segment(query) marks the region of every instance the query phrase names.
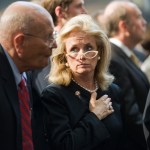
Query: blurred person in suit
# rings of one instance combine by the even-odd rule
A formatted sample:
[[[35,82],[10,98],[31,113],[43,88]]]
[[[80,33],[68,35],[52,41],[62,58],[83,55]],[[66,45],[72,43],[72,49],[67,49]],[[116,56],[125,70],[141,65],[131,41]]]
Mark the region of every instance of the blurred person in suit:
[[[142,43],[138,43],[134,49],[133,48],[133,52],[139,60],[141,64],[142,66],[142,64],[146,59],[148,56],[147,50],[146,52],[145,50],[141,44]]]
[[[150,55],[149,55],[142,64],[141,66],[141,70],[145,73],[150,83]]]
[[[111,52],[109,40],[106,35],[93,20],[89,15],[81,14],[69,20],[63,27],[58,36],[57,43],[58,47],[54,52],[52,58],[51,73],[50,71],[49,78],[51,84],[44,89],[41,99],[44,107],[44,120],[48,134],[49,144],[53,150],[113,150],[117,150],[120,143],[120,139],[122,131],[122,123],[119,106],[116,101],[119,101],[119,91],[118,86],[112,83],[114,77],[108,72],[108,68],[110,60],[110,52]]]
[[[150,24],[148,23],[146,27],[146,30],[144,34],[144,37],[141,42],[140,40],[140,44],[139,42],[134,49],[133,50],[133,51],[137,57],[138,57],[142,64],[143,64],[145,60],[146,60],[150,53],[150,45],[149,47],[150,43]],[[141,67],[142,69],[142,66]]]
[[[54,26],[51,15],[42,7],[36,4],[29,2],[18,1],[11,4],[6,9],[1,16],[0,23],[0,116],[1,120],[0,127],[0,149],[5,150],[47,150],[47,144],[44,135],[44,128],[41,119],[40,108],[36,108],[37,99],[35,99],[36,93],[32,93],[32,86],[27,71],[36,68],[40,68],[45,67],[48,63],[48,59],[52,52],[52,48],[56,47],[56,43],[53,37]]]
[[[150,83],[150,54],[142,64],[141,67],[142,70],[146,75]]]
[[[141,44],[145,51],[147,51],[148,56],[149,55],[143,63],[142,62],[141,68],[142,70],[146,75],[150,82],[150,54],[149,56],[150,52],[150,34],[149,36],[150,32],[150,24],[148,27],[148,32],[146,34],[144,39]],[[145,138],[147,142],[148,149],[150,149],[150,135],[149,137],[150,133],[150,93],[149,91],[149,95],[148,95],[144,111],[143,118],[144,121],[143,126],[145,137]]]
[[[105,24],[107,28],[108,36],[109,34],[111,44],[112,52],[112,56],[110,66],[110,71],[115,77],[115,82],[121,89],[121,96],[120,100],[122,116],[124,127],[124,132],[125,134],[122,146],[122,149],[129,150],[133,149],[140,150],[146,150],[146,143],[142,127],[142,117],[146,100],[148,94],[149,88],[149,82],[145,74],[141,71],[139,61],[135,56],[132,51],[135,46],[142,40],[146,29],[146,22],[142,15],[142,13],[138,7],[134,3],[127,1],[113,1],[107,5],[104,12],[105,20]]]
[[[150,83],[150,23],[147,27],[147,30],[145,34],[144,39],[141,43],[141,45],[143,48],[145,52],[147,57],[146,58],[142,64],[141,67],[142,70],[146,75],[149,80]]]
[[[41,4],[52,16],[54,22],[55,28],[55,36],[57,36],[57,35],[65,23],[71,18],[77,15],[81,14],[86,13],[86,10],[84,4],[84,0],[43,0]],[[49,59],[49,64],[45,68],[33,71],[33,84],[35,85],[35,89],[37,90],[40,95],[42,91],[48,84],[49,84],[47,76],[49,74],[50,68],[50,61]]]
[[[145,137],[147,144],[147,150],[149,150],[150,148],[150,90],[149,92],[146,103],[143,115],[143,121],[144,119],[143,125],[143,129]]]

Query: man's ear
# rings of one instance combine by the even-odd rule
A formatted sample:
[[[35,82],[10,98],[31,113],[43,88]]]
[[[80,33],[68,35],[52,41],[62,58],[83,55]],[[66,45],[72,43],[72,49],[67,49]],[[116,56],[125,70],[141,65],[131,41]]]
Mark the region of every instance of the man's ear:
[[[126,25],[125,21],[121,20],[121,22],[120,20],[118,24],[119,30],[123,31],[121,30],[126,30]]]
[[[65,18],[65,13],[61,7],[62,6],[57,6],[55,9],[55,13],[58,19],[59,18]]]
[[[22,33],[18,33],[20,34],[15,35],[13,39],[13,44],[16,51],[18,55],[21,55],[23,52],[24,39],[24,35]]]
[[[123,33],[125,33],[126,36],[129,36],[128,25],[126,21],[121,20],[121,22],[120,20],[118,26],[120,31]]]

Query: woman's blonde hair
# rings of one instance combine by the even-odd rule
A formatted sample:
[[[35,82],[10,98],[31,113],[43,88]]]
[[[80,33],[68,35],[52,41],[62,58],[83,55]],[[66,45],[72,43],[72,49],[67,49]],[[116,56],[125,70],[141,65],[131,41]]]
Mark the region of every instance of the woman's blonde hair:
[[[70,68],[66,66],[66,62],[67,62],[66,58],[65,41],[70,34],[70,33],[75,32],[81,31],[91,36],[95,37],[96,42],[98,51],[101,59],[97,62],[97,65],[95,71],[95,76],[94,74],[95,79],[98,83],[99,87],[103,90],[107,89],[107,88],[112,82],[114,78],[113,76],[109,74],[108,70],[111,54],[110,55],[111,50],[109,41],[106,35],[93,20],[90,16],[85,14],[82,14],[75,17],[74,17],[67,22],[62,29],[57,39],[57,48],[54,52],[52,58],[52,63],[51,70],[49,76],[49,81],[58,84],[67,86],[71,81],[72,75]]]

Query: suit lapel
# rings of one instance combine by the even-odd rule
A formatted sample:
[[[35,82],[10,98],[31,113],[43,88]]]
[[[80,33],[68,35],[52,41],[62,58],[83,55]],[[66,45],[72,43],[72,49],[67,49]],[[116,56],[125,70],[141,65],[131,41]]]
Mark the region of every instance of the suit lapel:
[[[112,43],[113,50],[116,54],[124,60],[129,67],[130,65],[130,68],[132,68],[145,84],[147,87],[148,88],[149,88],[149,84],[146,83],[150,83],[149,82],[145,75],[141,70],[141,69],[136,66],[128,56],[126,56],[126,54],[121,50],[122,49],[117,46],[113,44]]]
[[[132,61],[128,58],[129,60],[126,60],[126,62],[128,64],[128,66],[130,66],[136,72],[136,74],[138,74],[138,75],[145,84],[145,85],[147,85],[147,88],[149,88],[149,85],[147,83],[149,83],[149,81],[148,80],[144,73],[142,72],[142,70],[135,65],[134,63],[132,63]],[[130,60],[130,61],[129,61]]]
[[[5,92],[9,102],[12,107],[12,109],[16,117],[17,123],[17,125],[20,125],[20,115],[19,102],[18,98],[17,89],[14,76],[11,68],[6,56],[5,55],[3,50],[1,46],[0,47],[0,70],[2,70],[1,73],[2,78],[3,82],[4,92]]]

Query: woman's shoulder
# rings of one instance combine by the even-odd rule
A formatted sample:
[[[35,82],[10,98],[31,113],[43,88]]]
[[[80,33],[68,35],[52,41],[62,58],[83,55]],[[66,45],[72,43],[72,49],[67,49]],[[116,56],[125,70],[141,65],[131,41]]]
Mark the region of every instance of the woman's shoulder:
[[[67,99],[68,95],[69,95],[67,91],[67,86],[60,85],[51,83],[51,84],[46,87],[41,94],[41,99],[42,101],[50,104],[55,103],[59,103],[64,104],[64,103]]]
[[[66,87],[62,85],[51,83],[46,87],[45,87],[43,91],[42,92],[42,96],[45,95],[49,95],[56,94],[59,95],[57,94],[61,95],[59,94],[64,93]]]
[[[51,83],[46,87],[45,87],[43,91],[48,90],[54,90],[63,89],[65,86],[53,83]]]

